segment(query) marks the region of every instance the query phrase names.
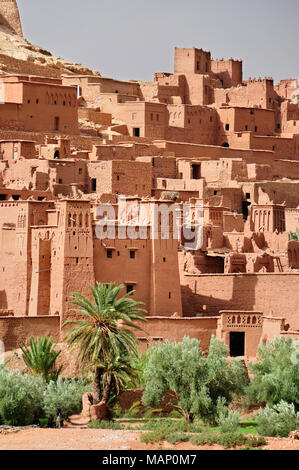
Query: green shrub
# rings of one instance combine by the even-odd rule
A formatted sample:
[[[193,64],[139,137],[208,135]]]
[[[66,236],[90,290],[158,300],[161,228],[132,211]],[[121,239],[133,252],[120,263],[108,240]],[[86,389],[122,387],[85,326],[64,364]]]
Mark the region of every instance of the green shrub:
[[[192,436],[189,441],[193,444],[200,446],[217,444],[222,446],[227,449],[227,448],[231,448],[238,447],[245,445],[252,448],[260,446],[266,444],[265,438],[247,436],[239,432],[228,432],[222,433],[207,431],[200,434]]]
[[[206,445],[212,445],[218,442],[218,433],[216,433],[211,431],[207,431],[200,434],[196,435],[195,435],[190,438],[190,442],[195,445],[201,446]]]
[[[296,413],[294,405],[282,401],[278,404],[273,406],[272,408],[268,406],[258,414],[256,419],[257,421],[258,427],[257,427],[259,434],[272,437],[272,436],[287,437],[290,432],[299,428],[299,413]]]
[[[82,395],[90,390],[90,385],[86,383],[86,381],[82,379],[66,379],[58,378],[57,382],[51,381],[44,390],[43,397],[43,409],[46,415],[55,415],[57,405],[61,408],[64,419],[74,414],[80,414],[82,407]]]
[[[94,420],[88,424],[88,428],[95,429],[103,429],[120,430],[124,430],[125,428],[125,426],[119,423],[110,421],[106,421]]]
[[[175,437],[182,436],[180,437],[186,436],[185,433],[190,432],[199,432],[203,430],[203,426],[197,423],[189,423],[183,420],[171,420],[167,419],[159,421],[152,420],[137,428],[140,430],[146,430],[151,431],[141,436],[141,441],[147,443],[152,443],[159,442],[163,440],[167,440],[171,443],[168,439],[168,436],[172,441]],[[188,440],[187,438],[183,440]]]
[[[174,432],[184,432],[182,433],[188,432],[197,433],[203,431],[203,425],[197,422],[191,423],[181,419],[180,420],[162,419],[158,421],[154,420],[149,421],[141,426],[140,429],[149,430],[149,431],[153,430],[163,430],[167,434]]]
[[[223,411],[219,413],[218,423],[220,428],[221,433],[234,432],[239,428],[240,414],[237,412],[235,412],[228,409],[225,410],[227,411]]]
[[[258,350],[258,362],[249,364],[254,376],[247,390],[246,401],[246,405],[263,403],[271,406],[277,404],[282,400],[295,405],[296,411],[299,411],[299,382],[298,365],[293,359],[296,352],[295,345],[291,338],[286,339],[281,337],[265,344],[260,344]]]
[[[31,337],[27,346],[25,343],[20,344],[23,359],[29,371],[32,375],[41,376],[48,382],[57,380],[62,369],[61,365],[58,369],[56,366],[56,360],[62,350],[56,351],[53,346],[53,338],[44,336],[35,338]]]
[[[262,436],[257,437],[253,436],[249,437],[247,437],[246,446],[249,448],[256,448],[267,444],[267,443],[264,437]]]
[[[31,424],[34,418],[34,413],[42,411],[43,393],[46,385],[42,377],[35,377],[28,374],[22,374],[18,371],[12,371],[3,366],[0,369],[0,424],[19,426]]]
[[[180,432],[175,432],[168,434],[166,437],[166,441],[173,445],[179,442],[185,442],[189,440],[189,436],[187,434]]]
[[[141,435],[140,440],[144,443],[156,443],[165,440],[166,436],[166,434],[164,430],[160,429],[158,430],[152,431]]]
[[[191,422],[197,417],[211,424],[215,424],[218,412],[217,405],[220,399],[227,404],[231,402],[234,394],[242,394],[247,383],[245,368],[240,360],[228,359],[228,349],[223,343],[212,336],[207,358],[202,352],[198,339],[186,337],[179,343],[172,343],[168,341],[156,345],[153,349],[144,372],[146,383],[145,389],[142,399],[142,403],[147,406],[159,406],[163,401],[167,392],[171,392],[173,398],[171,402],[186,420]]]
[[[248,438],[247,437],[247,436],[239,432],[228,432],[224,433],[221,433],[218,438],[217,443],[225,448],[232,448],[241,446],[247,443]]]

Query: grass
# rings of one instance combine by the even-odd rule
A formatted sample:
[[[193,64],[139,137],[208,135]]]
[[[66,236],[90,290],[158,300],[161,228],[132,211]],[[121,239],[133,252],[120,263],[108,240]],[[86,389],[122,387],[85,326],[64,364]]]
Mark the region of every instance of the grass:
[[[125,430],[126,428],[125,426],[118,422],[106,421],[93,420],[88,424],[88,428],[93,429],[102,429],[121,430]]]
[[[266,444],[264,437],[257,436],[257,423],[252,420],[245,420],[241,422],[238,428],[235,432],[220,432],[219,427],[209,427],[198,421],[193,423],[189,423],[183,419],[159,418],[123,418],[112,421],[92,421],[87,427],[95,429],[130,430],[148,431],[142,433],[140,437],[141,442],[148,444],[152,444],[159,443],[160,445],[165,441],[172,445],[181,442],[189,442],[194,445],[198,446],[218,444],[225,448],[240,448],[250,450],[256,449]],[[133,422],[138,424],[132,427]]]

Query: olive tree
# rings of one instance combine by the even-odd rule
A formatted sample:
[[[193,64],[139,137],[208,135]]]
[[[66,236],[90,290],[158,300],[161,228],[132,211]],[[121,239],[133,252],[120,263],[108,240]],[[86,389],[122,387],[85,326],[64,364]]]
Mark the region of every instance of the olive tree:
[[[228,348],[213,336],[210,343],[208,354],[205,356],[197,339],[186,337],[179,343],[173,343],[167,340],[163,343],[158,343],[152,351],[144,372],[146,384],[142,400],[143,404],[147,406],[160,406],[167,394],[171,395],[171,402],[174,407],[187,421],[191,422],[197,417],[211,424],[215,424],[220,410],[223,411],[223,406],[231,402],[234,394],[242,394],[248,381],[246,371],[241,361],[228,358]]]

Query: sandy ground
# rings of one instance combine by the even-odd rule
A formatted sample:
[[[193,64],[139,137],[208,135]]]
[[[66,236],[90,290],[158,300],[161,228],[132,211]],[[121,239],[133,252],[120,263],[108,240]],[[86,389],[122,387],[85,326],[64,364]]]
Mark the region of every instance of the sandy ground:
[[[111,430],[89,429],[79,425],[60,429],[48,429],[32,428],[6,435],[0,434],[0,450],[154,450],[162,447],[168,450],[172,449],[177,450],[221,450],[222,448],[218,445],[197,447],[187,443],[181,443],[173,446],[166,442],[153,445],[144,444],[140,442],[140,431],[121,431]],[[274,450],[299,450],[299,440],[295,441],[288,439],[281,439],[267,438],[267,444],[263,449]]]

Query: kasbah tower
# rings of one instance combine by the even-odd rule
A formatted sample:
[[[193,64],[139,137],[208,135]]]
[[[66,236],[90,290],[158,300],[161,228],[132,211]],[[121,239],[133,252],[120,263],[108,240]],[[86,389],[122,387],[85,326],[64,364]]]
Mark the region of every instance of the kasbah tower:
[[[216,335],[228,345],[231,356],[255,357],[259,343],[281,336],[299,339],[298,293],[299,287],[299,201],[299,119],[298,82],[292,77],[275,85],[271,77],[244,80],[242,59],[212,59],[211,52],[196,48],[174,48],[174,72],[155,72],[153,82],[117,80],[57,57],[24,39],[17,2],[0,0],[0,78],[1,101],[0,110],[0,338],[9,352],[33,335],[52,335],[57,343],[63,339],[62,323],[75,314],[71,311],[70,294],[76,290],[90,296],[90,286],[96,282],[124,284],[124,290],[143,303],[148,313],[147,333],[140,333],[142,348],[158,340],[180,341],[185,335],[199,339],[203,348],[207,349],[212,335]],[[191,229],[201,228],[201,244],[187,247],[182,219],[183,210],[187,206],[191,212]],[[170,212],[167,220],[161,215],[141,219],[133,237],[129,235],[130,220],[137,206],[147,216],[160,203]],[[104,239],[98,236],[99,220],[115,236]],[[126,202],[126,212],[120,208],[119,200]],[[174,237],[175,226],[182,237]],[[99,208],[104,208],[99,219]]]

